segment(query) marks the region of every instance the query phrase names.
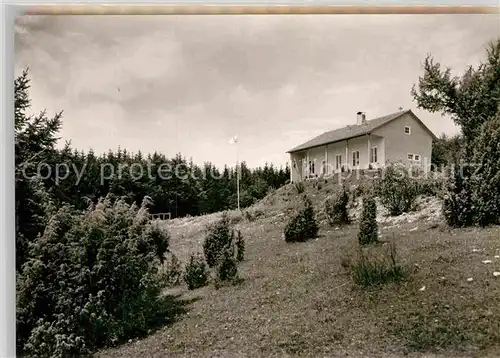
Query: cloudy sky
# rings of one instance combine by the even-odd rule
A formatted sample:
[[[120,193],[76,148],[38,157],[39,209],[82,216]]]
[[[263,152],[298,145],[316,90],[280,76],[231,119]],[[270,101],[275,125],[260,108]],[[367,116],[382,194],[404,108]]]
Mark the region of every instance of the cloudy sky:
[[[432,53],[437,60],[452,67],[458,75],[470,64],[476,64],[483,58],[485,45],[500,33],[497,15],[332,15],[260,16],[79,16],[19,17],[16,26],[16,75],[26,66],[31,68],[33,106],[36,111],[46,108],[49,114],[64,109],[62,137],[71,140],[75,147],[86,150],[92,148],[99,153],[121,146],[135,152],[139,149],[145,153],[157,150],[172,155],[179,152],[199,163],[209,160],[218,165],[235,163],[236,148],[228,144],[229,137],[239,135],[238,155],[251,166],[270,162],[283,165],[287,159],[286,151],[320,133],[356,122],[356,111],[365,111],[368,119],[397,111],[398,107],[411,108],[435,134],[457,132],[449,119],[417,110],[409,91],[422,72],[421,64],[427,53]]]

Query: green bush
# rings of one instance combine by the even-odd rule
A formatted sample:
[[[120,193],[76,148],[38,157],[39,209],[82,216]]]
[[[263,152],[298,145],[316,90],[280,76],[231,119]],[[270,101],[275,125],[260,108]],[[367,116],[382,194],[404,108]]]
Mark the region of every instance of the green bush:
[[[374,188],[378,182],[378,179],[371,178],[371,179],[364,180],[360,180],[357,184],[356,186],[352,187],[351,191],[350,192],[352,199],[353,203],[357,198],[362,197],[368,195],[373,195],[374,193]]]
[[[322,182],[318,179],[313,182],[313,188],[319,191],[322,189]]]
[[[442,197],[445,189],[446,181],[439,177],[440,173],[432,172],[428,176],[418,181],[419,190],[419,194],[426,196],[433,196]]]
[[[443,205],[443,214],[448,224],[453,227],[462,227],[474,225],[486,226],[492,224],[500,224],[500,160],[500,113],[484,122],[478,136],[472,143],[472,163],[461,162],[454,172],[452,177],[448,184]]]
[[[255,219],[251,212],[247,210],[243,211],[243,216],[245,219],[245,220],[249,222],[253,222]]]
[[[222,253],[218,257],[216,270],[217,278],[218,283],[236,282],[238,278],[238,272],[237,261],[235,257],[234,250],[233,248],[225,248]]]
[[[189,262],[185,265],[184,280],[187,285],[189,290],[192,290],[206,286],[208,281],[209,274],[206,263],[203,258],[199,255],[191,255]]]
[[[487,225],[499,222],[500,190],[499,166],[500,108],[499,104],[500,82],[500,37],[488,43],[484,59],[477,67],[469,67],[461,77],[450,76],[449,68],[435,61],[430,55],[425,59],[423,76],[419,77],[418,88],[415,84],[412,90],[412,95],[420,108],[449,115],[460,128],[460,136],[449,142],[444,138],[434,149],[439,149],[432,158],[445,163],[471,162],[476,169],[470,170],[468,165],[463,169],[464,175],[454,175],[450,182],[447,195],[443,205],[443,210],[447,221],[451,226]]]
[[[242,235],[241,234],[241,233],[238,229],[236,237],[236,253],[237,251],[236,257],[237,261],[241,262],[242,261],[244,260],[245,246],[245,242]]]
[[[234,232],[231,228],[230,220],[228,214],[224,213],[221,219],[207,226],[207,231],[203,246],[204,253],[206,262],[209,267],[216,267],[218,256],[222,253],[224,249],[229,248],[233,245],[234,239]]]
[[[363,199],[363,203],[361,216],[358,236],[358,240],[361,245],[365,245],[379,241],[378,240],[378,227],[376,219],[376,202],[372,196],[365,196]]]
[[[297,215],[292,218],[286,226],[284,231],[285,241],[290,242],[301,242],[317,237],[319,229],[315,216],[314,210],[311,202],[305,195],[304,197],[305,207],[299,211]]]
[[[172,253],[169,258],[165,264],[165,279],[168,286],[173,287],[178,285],[181,283],[183,270],[180,262],[178,258]]]
[[[399,215],[405,212],[410,212],[416,210],[416,200],[420,192],[419,181],[411,175],[410,169],[400,165],[389,165],[386,169],[384,175],[379,180],[376,186],[375,190],[382,203],[388,210],[390,214],[394,216]]]
[[[443,133],[440,137],[435,140],[433,140],[432,147],[431,161],[433,170],[436,171],[442,170],[443,168],[458,162],[459,160],[461,150],[463,146],[464,139],[461,135],[447,136]]]
[[[381,247],[376,247],[372,246],[368,248],[359,248],[358,254],[355,263],[344,264],[349,268],[353,281],[357,284],[365,287],[383,284],[390,282],[398,282],[403,280],[405,276],[405,273],[401,265],[397,262],[396,247],[393,241],[391,242],[388,249]]]
[[[500,224],[500,112],[497,115],[483,124],[480,134],[474,143],[474,151],[473,164],[475,169],[472,178],[472,184],[473,188],[472,197],[472,202],[475,210],[474,217],[474,221],[479,225],[484,226],[494,224]]]
[[[349,194],[345,185],[341,187],[337,187],[333,194],[326,199],[324,203],[324,211],[327,218],[328,222],[331,226],[349,224],[350,220],[348,212],[349,198]]]
[[[18,351],[20,355],[60,357],[88,354],[99,347],[113,345],[128,337],[143,334],[169,309],[159,295],[165,285],[158,272],[158,268],[168,248],[169,235],[151,223],[146,207],[130,206],[120,200],[113,203],[108,199],[103,199],[83,213],[75,212],[69,205],[64,205],[51,216],[43,233],[30,243],[26,261],[22,268],[17,280],[17,335]]]
[[[253,222],[259,218],[264,216],[264,212],[262,210],[256,209],[251,209],[253,210],[246,209],[248,210],[243,211],[243,218],[249,222]]]
[[[448,183],[446,189],[442,206],[443,215],[448,225],[452,227],[463,227],[472,225],[474,222],[474,214],[472,200],[472,193],[471,168],[463,165],[462,170],[458,170],[454,172],[453,176]]]
[[[296,182],[294,185],[296,190],[298,194],[300,194],[304,193],[305,189],[305,186],[303,182]]]

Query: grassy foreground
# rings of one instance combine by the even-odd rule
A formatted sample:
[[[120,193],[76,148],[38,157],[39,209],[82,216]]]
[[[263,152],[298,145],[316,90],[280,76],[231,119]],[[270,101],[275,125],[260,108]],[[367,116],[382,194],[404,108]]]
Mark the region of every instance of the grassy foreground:
[[[381,227],[382,239],[396,241],[399,260],[409,274],[408,280],[400,284],[390,284],[369,289],[356,287],[342,265],[347,255],[355,251],[357,224],[337,230],[322,225],[319,238],[305,243],[288,244],[283,241],[284,216],[273,215],[250,222],[242,219],[237,225],[246,239],[247,248],[246,257],[240,268],[243,284],[217,290],[212,286],[193,291],[179,288],[168,293],[188,302],[185,313],[169,326],[164,327],[148,337],[95,355],[102,357],[161,357],[174,356],[197,357],[265,357],[282,356],[335,357],[342,356],[365,357],[500,357],[500,278],[493,275],[493,271],[500,271],[500,228],[450,230],[441,225],[425,220]],[[203,218],[194,218],[190,221],[177,222],[171,225],[173,251],[183,260],[189,252],[201,250]]]

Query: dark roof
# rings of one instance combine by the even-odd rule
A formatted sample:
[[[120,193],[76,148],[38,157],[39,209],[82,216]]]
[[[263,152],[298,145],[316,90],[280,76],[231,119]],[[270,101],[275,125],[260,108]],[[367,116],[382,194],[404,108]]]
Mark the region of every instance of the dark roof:
[[[404,110],[381,117],[369,120],[367,120],[364,124],[358,125],[350,125],[334,130],[326,132],[286,152],[290,153],[336,142],[360,136],[368,134],[374,130],[391,121],[405,114],[409,113],[413,114],[418,121],[428,130],[426,126],[415,116],[411,110]],[[431,135],[433,135],[431,131]]]

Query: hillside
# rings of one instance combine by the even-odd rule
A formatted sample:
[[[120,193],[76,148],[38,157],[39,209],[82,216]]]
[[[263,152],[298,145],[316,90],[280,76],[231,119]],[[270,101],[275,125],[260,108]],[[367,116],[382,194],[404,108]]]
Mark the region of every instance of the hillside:
[[[493,275],[493,271],[500,271],[500,227],[449,230],[441,221],[439,201],[435,198],[421,198],[419,212],[388,218],[380,206],[378,219],[382,240],[395,240],[400,263],[410,272],[408,279],[400,284],[389,284],[378,288],[362,289],[354,285],[342,265],[355,251],[358,222],[343,228],[328,227],[319,211],[323,201],[335,184],[308,184],[304,188],[316,208],[321,224],[319,238],[304,243],[292,244],[284,242],[282,235],[288,215],[296,209],[299,195],[294,185],[287,185],[273,192],[242,214],[231,211],[232,221],[245,237],[247,247],[245,260],[240,267],[243,284],[217,290],[212,286],[192,291],[179,286],[169,292],[179,304],[179,315],[176,321],[145,338],[99,353],[101,357],[151,356],[219,357],[322,356],[387,357],[412,356],[443,357],[494,357],[500,346],[500,278]],[[191,252],[201,252],[205,225],[221,214],[175,219],[165,224],[172,235],[171,251],[184,262]],[[350,211],[355,219],[359,213],[359,205],[353,202]]]

